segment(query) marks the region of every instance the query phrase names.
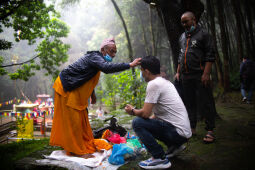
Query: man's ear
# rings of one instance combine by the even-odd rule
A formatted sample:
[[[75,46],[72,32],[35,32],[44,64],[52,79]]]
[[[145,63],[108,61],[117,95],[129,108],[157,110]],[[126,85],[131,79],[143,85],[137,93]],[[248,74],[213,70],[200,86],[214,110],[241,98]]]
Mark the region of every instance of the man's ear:
[[[145,71],[148,76],[150,73],[151,72],[147,69],[143,70]]]
[[[101,52],[104,56],[106,52],[104,47],[102,49],[101,47]]]
[[[197,23],[195,16],[193,19],[193,24],[196,25]]]

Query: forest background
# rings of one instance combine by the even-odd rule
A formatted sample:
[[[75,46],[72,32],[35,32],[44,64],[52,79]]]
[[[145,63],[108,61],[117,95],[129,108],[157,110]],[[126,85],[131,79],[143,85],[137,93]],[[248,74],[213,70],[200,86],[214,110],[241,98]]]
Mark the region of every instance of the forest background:
[[[88,51],[98,50],[103,39],[115,36],[118,52],[114,62],[129,62],[135,58],[150,55],[156,55],[161,60],[162,71],[166,72],[168,80],[172,81],[176,70],[178,51],[178,39],[183,30],[180,23],[180,15],[186,11],[193,11],[199,20],[199,24],[203,27],[213,36],[216,49],[216,61],[213,67],[212,76],[216,97],[221,97],[233,90],[239,90],[240,86],[239,73],[239,68],[242,57],[246,56],[254,60],[255,43],[254,38],[254,1],[248,0],[228,0],[224,1],[218,0],[118,0],[52,0],[46,1],[40,0],[22,1],[9,0],[0,2],[0,74],[0,103],[16,98],[35,100],[37,94],[49,94],[53,97],[53,91],[52,87],[54,80],[62,69],[75,61]],[[139,68],[115,74],[102,74],[96,90],[98,103],[110,106],[114,109],[120,104],[130,103],[140,107],[144,98],[146,84],[141,80]]]

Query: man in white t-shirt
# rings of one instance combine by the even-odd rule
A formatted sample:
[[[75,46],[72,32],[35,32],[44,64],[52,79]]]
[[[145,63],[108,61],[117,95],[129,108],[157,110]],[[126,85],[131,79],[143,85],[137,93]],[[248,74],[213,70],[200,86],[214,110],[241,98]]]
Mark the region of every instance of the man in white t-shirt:
[[[135,109],[132,105],[126,104],[125,110],[128,114],[132,115],[137,116],[132,122],[132,126],[136,134],[144,144],[148,151],[153,157],[149,159],[141,162],[140,161],[139,166],[145,169],[158,169],[169,168],[171,164],[168,158],[174,156],[178,152],[184,149],[184,145],[187,141],[192,135],[190,124],[187,112],[185,107],[176,89],[173,84],[169,81],[165,79],[160,76],[160,61],[156,57],[152,56],[148,56],[141,59],[141,69],[142,75],[146,82],[148,82],[146,92],[146,96],[144,105],[142,109]],[[165,153],[161,145],[157,143],[156,139],[161,141],[168,146],[168,151]],[[152,119],[152,117],[153,113],[154,115]]]

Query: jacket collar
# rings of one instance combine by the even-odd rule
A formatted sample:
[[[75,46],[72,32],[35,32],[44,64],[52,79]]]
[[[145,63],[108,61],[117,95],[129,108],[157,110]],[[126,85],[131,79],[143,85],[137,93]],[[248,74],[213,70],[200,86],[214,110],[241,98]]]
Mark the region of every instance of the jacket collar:
[[[190,33],[186,33],[185,31],[185,36],[186,38],[191,37],[198,32],[200,32],[198,31],[202,28],[198,25],[197,25],[194,31]]]
[[[102,53],[98,51],[87,51],[87,54],[94,54],[94,53],[98,55],[101,55],[102,57]]]

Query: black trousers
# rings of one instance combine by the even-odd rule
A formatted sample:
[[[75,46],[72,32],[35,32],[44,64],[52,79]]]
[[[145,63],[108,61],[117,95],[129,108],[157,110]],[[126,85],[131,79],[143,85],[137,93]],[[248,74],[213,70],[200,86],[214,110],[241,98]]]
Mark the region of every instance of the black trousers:
[[[183,90],[184,98],[184,103],[188,112],[189,117],[191,126],[191,128],[195,129],[197,124],[197,115],[198,111],[202,113],[200,113],[205,119],[206,127],[204,128],[208,131],[212,130],[215,126],[215,117],[216,113],[215,109],[213,96],[211,87],[205,87],[202,83],[200,79],[182,79]],[[198,110],[198,106],[200,107]]]

